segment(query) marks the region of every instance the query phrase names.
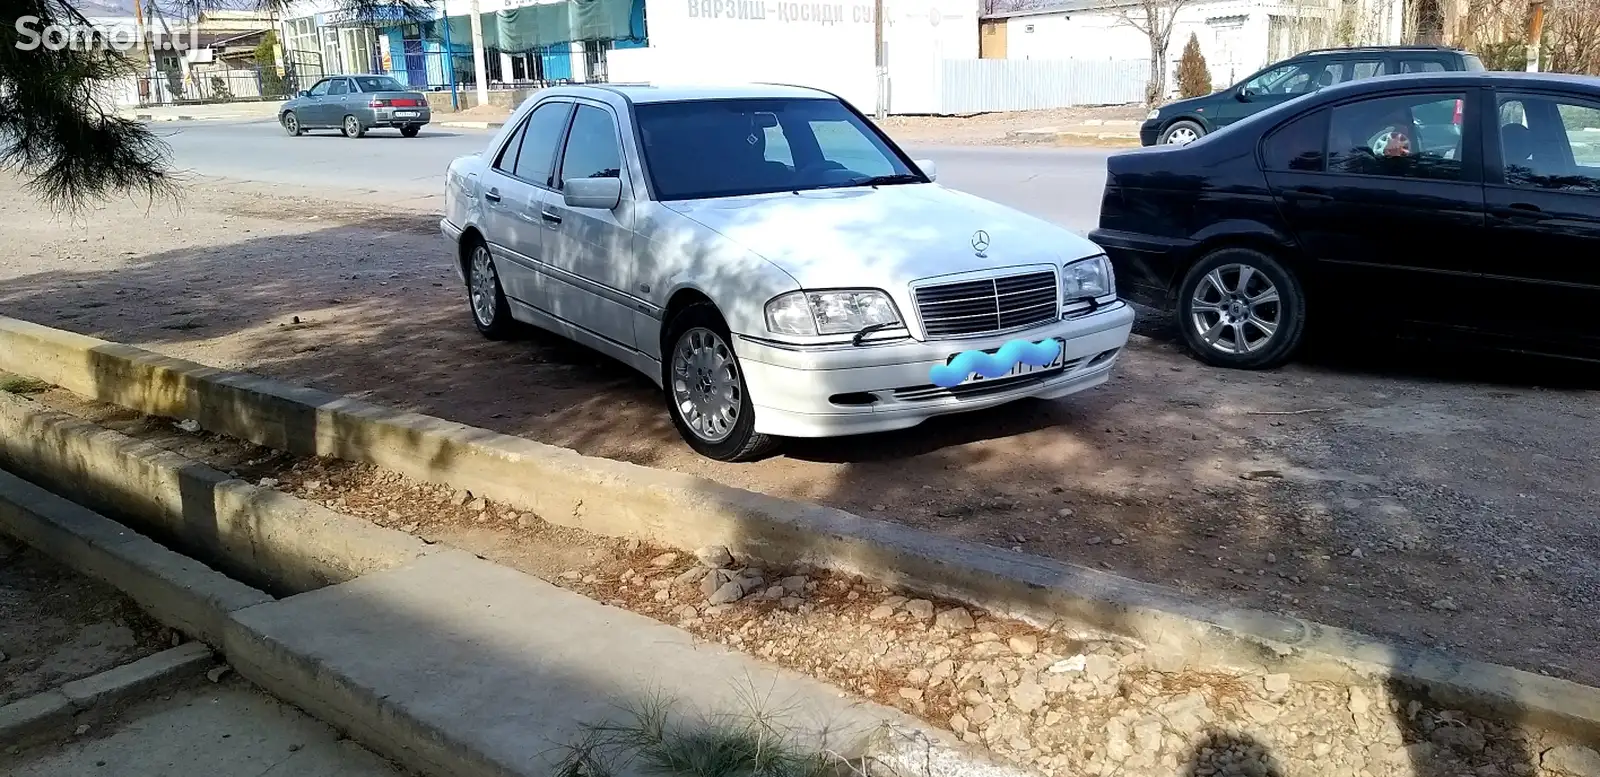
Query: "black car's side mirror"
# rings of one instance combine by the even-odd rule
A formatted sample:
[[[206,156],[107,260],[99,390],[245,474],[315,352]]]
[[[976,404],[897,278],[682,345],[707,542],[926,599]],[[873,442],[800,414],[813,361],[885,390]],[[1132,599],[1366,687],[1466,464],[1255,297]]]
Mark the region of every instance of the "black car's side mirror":
[[[1253,96],[1253,91],[1247,88],[1242,88],[1235,93],[1235,95],[1237,100],[1241,102],[1249,102]]]

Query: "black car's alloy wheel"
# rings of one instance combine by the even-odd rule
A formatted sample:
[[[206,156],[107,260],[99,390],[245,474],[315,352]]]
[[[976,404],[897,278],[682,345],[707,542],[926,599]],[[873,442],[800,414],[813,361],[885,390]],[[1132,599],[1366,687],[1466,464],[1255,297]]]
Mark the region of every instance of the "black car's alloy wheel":
[[[1304,293],[1296,275],[1266,253],[1244,248],[1223,248],[1208,255],[1190,269],[1178,290],[1176,323],[1189,349],[1202,361],[1216,366],[1244,369],[1266,369],[1286,362],[1298,347],[1304,334],[1306,307]]]
[[[1164,145],[1186,145],[1197,140],[1205,134],[1205,129],[1195,122],[1184,119],[1170,124],[1162,133],[1158,142]]]

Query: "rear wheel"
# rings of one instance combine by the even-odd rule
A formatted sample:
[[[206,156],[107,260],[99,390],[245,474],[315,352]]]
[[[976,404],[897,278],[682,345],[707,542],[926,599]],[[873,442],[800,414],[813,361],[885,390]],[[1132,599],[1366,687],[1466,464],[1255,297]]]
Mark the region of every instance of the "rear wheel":
[[[1204,128],[1196,122],[1185,120],[1181,120],[1170,125],[1164,130],[1158,142],[1162,144],[1179,145],[1186,145],[1197,140],[1205,134]]]
[[[727,326],[713,305],[701,303],[686,307],[668,323],[664,369],[665,392],[673,422],[690,447],[708,458],[732,462],[753,460],[762,457],[776,447],[775,439],[754,431],[754,410],[738,359],[731,347],[732,339]]]
[[[420,131],[421,127],[420,125],[406,125],[401,128],[400,131],[403,136],[409,138],[417,137]]]
[[[493,340],[510,339],[516,332],[516,323],[510,313],[493,258],[486,244],[480,240],[473,244],[467,269],[467,287],[469,303],[475,326],[485,338]]]
[[[364,136],[366,129],[361,123],[358,117],[352,115],[348,115],[344,118],[343,125],[343,133],[346,137],[353,138],[359,138]]]
[[[290,111],[284,113],[281,119],[281,123],[286,132],[291,136],[299,136],[303,134],[304,130],[299,121],[297,116],[294,112]]]
[[[1175,321],[1188,347],[1201,361],[1217,366],[1242,369],[1264,369],[1279,366],[1292,356],[1303,338],[1306,316],[1305,296],[1298,278],[1272,257],[1255,250],[1243,248],[1223,248],[1208,255],[1190,269],[1179,288]]]

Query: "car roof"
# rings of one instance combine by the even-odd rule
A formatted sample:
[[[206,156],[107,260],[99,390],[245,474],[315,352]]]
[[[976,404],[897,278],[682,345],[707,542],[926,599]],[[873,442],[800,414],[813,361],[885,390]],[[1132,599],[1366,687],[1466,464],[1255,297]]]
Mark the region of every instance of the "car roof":
[[[565,85],[550,88],[545,92],[550,95],[565,94],[579,96],[601,91],[619,95],[635,104],[709,100],[779,98],[802,99],[836,99],[834,95],[818,89],[780,84],[755,84],[705,85],[635,83],[605,83],[601,84]]]
[[[1373,46],[1339,47],[1309,50],[1300,53],[1289,59],[1312,57],[1336,56],[1343,54],[1402,53],[1436,53],[1465,54],[1470,53],[1463,49],[1445,46],[1405,45],[1395,45],[1391,46]]]
[[[1515,88],[1550,87],[1581,91],[1600,92],[1600,77],[1592,76],[1551,73],[1532,73],[1517,71],[1449,71],[1445,72],[1407,73],[1348,81],[1318,90],[1317,94],[1331,95],[1379,92],[1402,88],[1421,87],[1467,88],[1474,87]]]

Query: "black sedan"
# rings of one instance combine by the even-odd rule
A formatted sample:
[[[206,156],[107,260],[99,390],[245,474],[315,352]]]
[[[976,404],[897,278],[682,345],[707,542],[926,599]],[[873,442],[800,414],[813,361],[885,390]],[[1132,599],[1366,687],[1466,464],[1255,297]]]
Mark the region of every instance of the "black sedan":
[[[1458,336],[1496,348],[1600,361],[1600,78],[1489,72],[1403,75],[1337,85],[1272,108],[1186,146],[1156,146],[1111,156],[1099,227],[1089,236],[1109,254],[1126,297],[1172,314],[1187,345],[1201,360],[1214,365],[1251,369],[1277,366],[1293,356],[1309,325],[1339,338],[1407,331]]]

